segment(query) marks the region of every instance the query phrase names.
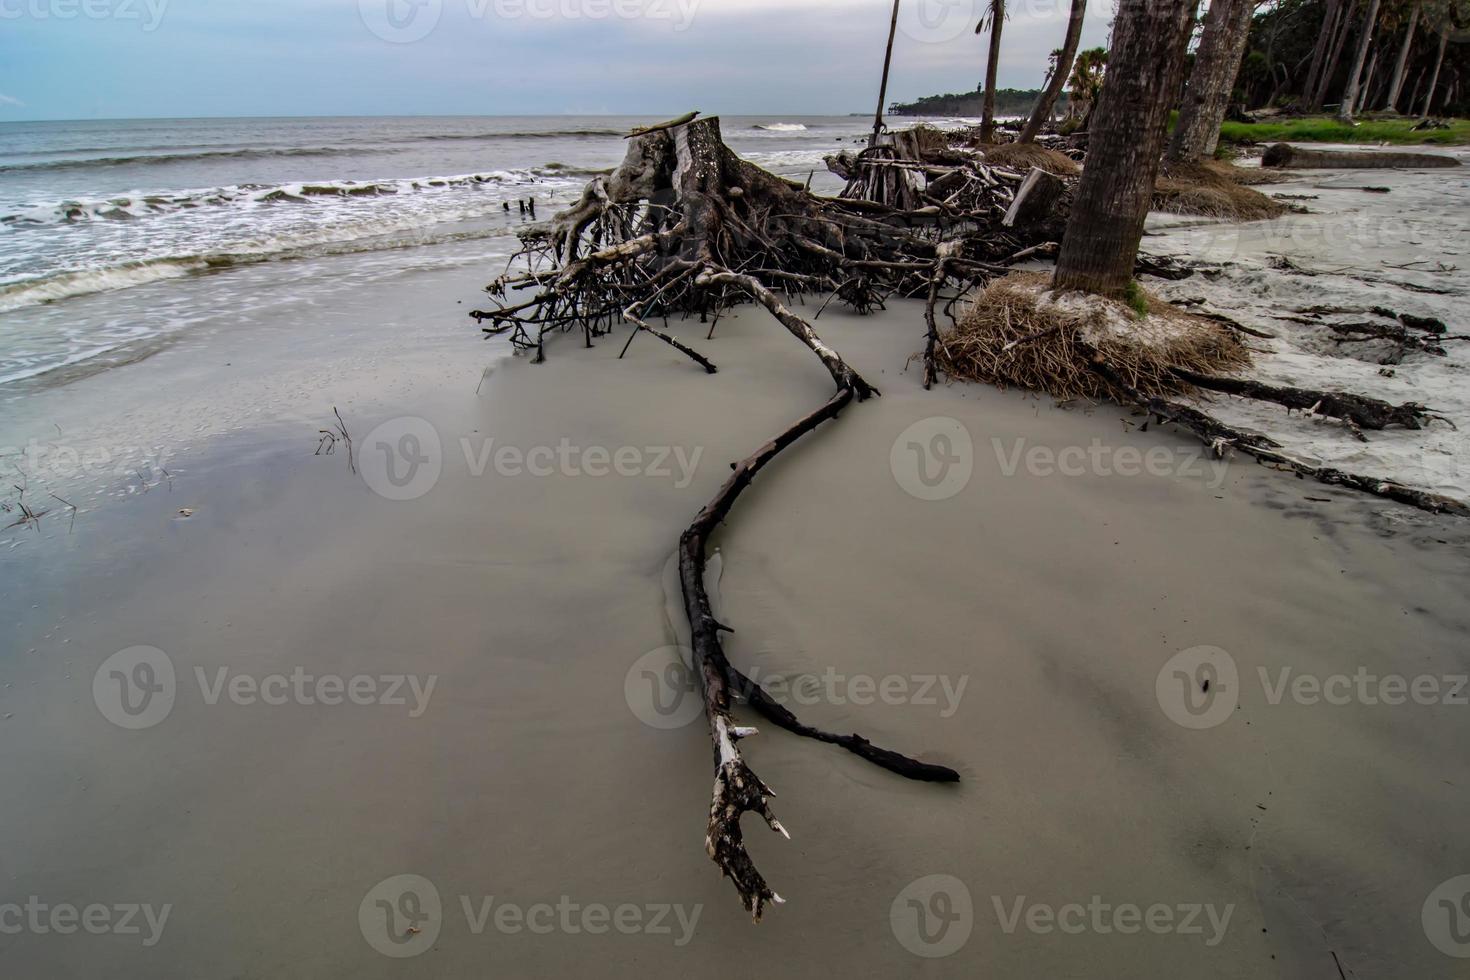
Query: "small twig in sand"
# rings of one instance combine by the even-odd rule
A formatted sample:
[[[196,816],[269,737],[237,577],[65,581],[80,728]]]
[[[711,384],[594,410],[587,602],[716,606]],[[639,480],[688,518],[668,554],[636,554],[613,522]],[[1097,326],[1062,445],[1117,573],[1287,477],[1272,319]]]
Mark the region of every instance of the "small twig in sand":
[[[71,519],[69,525],[68,534],[72,533],[76,517],[78,512],[78,508],[70,502],[51,492],[49,495],[71,509]]]
[[[356,472],[352,440],[338,409],[334,407],[333,411],[337,421],[333,427],[319,430],[320,436],[319,444],[314,455],[332,455],[339,440],[346,445],[346,451],[350,472]]]

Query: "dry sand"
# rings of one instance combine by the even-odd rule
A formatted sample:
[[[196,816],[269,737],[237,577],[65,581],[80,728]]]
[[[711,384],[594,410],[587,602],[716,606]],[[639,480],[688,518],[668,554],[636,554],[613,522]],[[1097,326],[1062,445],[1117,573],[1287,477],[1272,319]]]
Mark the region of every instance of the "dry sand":
[[[60,511],[0,539],[8,621],[0,677],[0,902],[171,905],[163,935],[0,934],[5,977],[671,976],[1338,977],[1334,953],[1349,977],[1452,977],[1464,967],[1429,943],[1420,914],[1435,887],[1470,870],[1464,705],[1270,704],[1256,671],[1445,677],[1470,672],[1466,526],[1325,489],[1239,461],[1220,471],[1195,462],[1195,444],[1110,406],[1060,408],[1018,393],[959,386],[923,392],[904,359],[920,345],[921,317],[909,304],[866,320],[828,311],[817,329],[884,391],[794,447],[740,500],[723,540],[720,591],[732,660],[762,677],[837,674],[801,712],[807,720],[961,768],[960,786],[906,784],[838,750],[769,730],[743,744],[794,841],[748,826],[757,863],[789,902],[753,928],[701,847],[713,769],[702,725],[660,731],[634,691],[677,634],[666,613],[665,567],[682,529],[738,459],[830,394],[827,375],[775,322],[754,311],[721,322],[713,342],[694,323],[674,327],[721,366],[711,377],[648,337],[619,362],[622,333],[590,350],[561,337],[544,365],[504,360],[474,393],[490,355],[461,315],[477,281],[399,277],[332,310],[291,309],[267,329],[229,331],[66,391],[39,391],[11,409],[5,436],[21,440],[56,423],[72,444],[181,446],[150,490],[92,496],[71,530]],[[210,704],[195,669],[214,685],[220,669],[257,679],[289,673],[436,676],[421,715],[407,705]],[[404,414],[428,420],[442,444],[442,475],[417,500],[385,500],[338,455],[311,455],[337,404],[375,480],[373,427]],[[93,676],[109,656],[139,644],[165,650],[178,675],[173,711],[153,728],[123,730],[98,711]],[[1155,685],[1170,657],[1203,644],[1227,651],[1238,669],[1237,707],[1216,727],[1194,731],[1169,720]],[[498,447],[603,447],[701,454],[687,486],[671,452],[668,475],[594,476],[600,460],[542,477],[471,469],[487,438]],[[378,882],[407,873],[430,880],[443,906],[405,946],[427,950],[404,963],[374,951],[358,917]],[[1005,927],[1017,905],[1210,906],[1228,925],[1190,916],[1196,933],[1118,935],[1065,912],[1069,931]],[[967,939],[943,960],[915,956],[910,905],[934,874],[956,878],[974,906]],[[545,934],[497,929],[495,908],[632,905],[670,932],[588,934],[575,911]],[[953,419],[974,444],[970,480],[942,501],[911,479],[909,443],[958,432]],[[859,705],[865,679],[907,685],[908,703]],[[1161,475],[1116,475],[1123,447],[1151,450]],[[1070,469],[1095,444],[1103,464],[1046,473],[1048,451]],[[493,895],[489,924],[477,935],[461,901],[477,916]]]

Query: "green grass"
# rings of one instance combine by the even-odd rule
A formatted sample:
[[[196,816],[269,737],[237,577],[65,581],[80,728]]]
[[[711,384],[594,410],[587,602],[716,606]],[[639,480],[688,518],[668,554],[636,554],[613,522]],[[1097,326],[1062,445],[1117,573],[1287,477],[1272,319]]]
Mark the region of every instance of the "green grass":
[[[1354,125],[1344,124],[1329,116],[1310,116],[1248,124],[1228,121],[1221,126],[1221,140],[1231,142],[1278,142],[1385,143],[1403,145],[1426,144],[1457,145],[1470,143],[1470,119],[1449,119],[1450,128],[1413,131],[1414,119],[1396,118],[1365,119]]]
[[[1130,280],[1125,289],[1124,298],[1125,303],[1131,307],[1138,319],[1142,319],[1148,315],[1148,299],[1141,286],[1137,280]]]

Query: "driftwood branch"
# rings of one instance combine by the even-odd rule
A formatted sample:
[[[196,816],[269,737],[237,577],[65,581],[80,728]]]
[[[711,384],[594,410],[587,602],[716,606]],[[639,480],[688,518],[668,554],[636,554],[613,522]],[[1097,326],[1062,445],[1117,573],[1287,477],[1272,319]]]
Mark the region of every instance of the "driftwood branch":
[[[1172,374],[1190,385],[1240,397],[1273,402],[1287,408],[1337,418],[1369,430],[1382,430],[1391,424],[1419,430],[1433,415],[1422,405],[1411,402],[1396,406],[1381,400],[1356,394],[1270,385],[1252,380],[1211,376],[1176,368]]]
[[[1223,457],[1230,448],[1238,449],[1260,462],[1285,468],[1328,485],[1338,485],[1431,512],[1470,516],[1470,506],[1451,498],[1405,486],[1392,480],[1349,473],[1332,467],[1320,466],[1295,457],[1283,450],[1279,444],[1265,436],[1236,429],[1206,413],[1172,401],[1141,395],[1098,351],[1083,344],[1082,348],[1089,358],[1089,366],[1106,381],[1119,401],[1133,404],[1147,411],[1161,421],[1180,425],[1200,438],[1217,457]]]

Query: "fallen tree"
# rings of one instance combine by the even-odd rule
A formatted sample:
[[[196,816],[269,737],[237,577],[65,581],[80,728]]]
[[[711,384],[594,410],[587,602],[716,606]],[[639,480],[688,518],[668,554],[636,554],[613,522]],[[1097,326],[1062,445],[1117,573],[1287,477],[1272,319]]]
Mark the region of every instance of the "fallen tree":
[[[1276,143],[1267,148],[1262,157],[1262,167],[1289,169],[1407,169],[1460,167],[1460,161],[1456,158],[1440,154],[1412,153],[1397,151],[1333,151],[1304,148],[1285,143]]]
[[[770,810],[771,791],[748,765],[739,743],[756,732],[734,720],[737,701],[788,732],[838,746],[907,779],[942,782],[959,780],[956,771],[875,746],[862,736],[831,734],[801,722],[729,662],[704,581],[707,545],[742,493],[777,456],[851,406],[880,394],[790,306],[791,298],[814,292],[865,314],[895,295],[922,299],[925,320],[924,379],[928,388],[942,365],[952,377],[978,377],[1050,390],[1058,373],[1077,382],[1081,394],[1134,403],[1189,426],[1222,452],[1229,445],[1308,475],[1434,509],[1450,509],[1443,498],[1290,460],[1265,436],[1246,435],[1164,396],[1206,386],[1340,418],[1358,428],[1419,424],[1428,417],[1419,405],[1394,406],[1347,394],[1300,391],[1222,378],[1217,373],[1245,367],[1250,353],[1226,324],[1183,313],[1141,296],[1155,322],[1129,347],[1133,324],[1128,297],[1083,297],[1112,305],[1102,319],[1075,316],[1077,305],[1059,292],[1034,320],[1006,320],[1002,344],[975,343],[974,371],[957,362],[964,345],[941,340],[938,310],[950,311],[975,288],[988,287],[960,328],[1009,280],[1007,263],[1047,253],[1061,237],[1073,190],[1060,175],[989,165],[976,153],[953,156],[922,134],[896,135],[861,153],[834,158],[850,179],[848,194],[826,198],[742,160],[723,143],[718,119],[689,116],[632,133],[625,159],[612,173],[592,179],[575,205],[522,233],[522,248],[488,289],[499,305],[472,313],[487,336],[505,336],[517,348],[544,359],[550,336],[579,333],[588,347],[622,324],[667,343],[710,374],[715,362],[651,321],[696,317],[713,331],[720,317],[739,304],[758,305],[816,357],[833,381],[832,396],[733,467],[730,478],[681,535],[678,548],[680,582],[715,765],[705,849],[733,884],[754,920],[780,898],[755,866],[745,846],[740,818],[753,811],[778,833],[788,833]],[[1177,277],[1190,271],[1165,264],[1136,263],[1132,251],[1115,276],[1127,283],[1129,270]],[[1018,348],[1038,367],[1026,378],[1006,374]]]

